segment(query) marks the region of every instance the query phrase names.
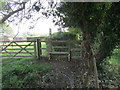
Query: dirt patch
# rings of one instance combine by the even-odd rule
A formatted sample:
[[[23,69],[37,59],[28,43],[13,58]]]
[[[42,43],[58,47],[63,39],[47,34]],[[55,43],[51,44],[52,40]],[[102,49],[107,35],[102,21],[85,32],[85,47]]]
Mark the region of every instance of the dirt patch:
[[[74,60],[70,61],[66,60],[51,60],[45,59],[43,60],[39,60],[38,63],[48,64],[52,66],[56,72],[57,73],[58,72],[62,73],[66,75],[70,78],[70,80],[74,82],[74,87],[78,87],[76,88],[81,87],[81,85],[82,81],[81,83],[83,73],[81,67],[82,69],[82,64],[79,63],[82,61],[78,60],[79,61]]]

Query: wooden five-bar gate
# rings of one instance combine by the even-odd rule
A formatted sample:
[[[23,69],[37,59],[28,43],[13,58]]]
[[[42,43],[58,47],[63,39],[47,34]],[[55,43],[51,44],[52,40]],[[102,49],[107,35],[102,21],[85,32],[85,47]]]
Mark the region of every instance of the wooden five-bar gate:
[[[8,41],[2,41],[1,44],[2,42],[1,46],[2,45],[1,49],[2,53],[2,57],[36,57],[37,56],[36,53],[36,41],[10,41],[12,42]]]

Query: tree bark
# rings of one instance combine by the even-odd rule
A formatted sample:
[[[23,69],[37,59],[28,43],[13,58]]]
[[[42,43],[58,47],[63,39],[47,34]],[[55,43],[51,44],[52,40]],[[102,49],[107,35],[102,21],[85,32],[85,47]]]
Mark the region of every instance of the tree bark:
[[[93,56],[93,60],[94,70],[95,82],[95,88],[99,88],[99,82],[98,79],[99,81],[98,77],[98,73],[96,63],[96,57],[93,55],[95,55],[93,49],[92,50]]]
[[[92,46],[91,43],[92,43],[91,40],[92,42],[91,38],[91,34],[88,32],[83,32],[83,40],[82,45],[83,49],[82,47],[83,51],[83,54],[82,52],[83,55],[82,54],[83,58],[84,62],[86,70],[87,70],[87,74],[83,83],[83,88],[86,88],[88,84],[90,77],[93,71],[94,71],[95,83],[95,88],[99,88],[98,77],[97,68],[96,63],[96,59],[94,55],[95,55],[91,46]]]
[[[82,47],[83,51],[82,52],[82,57],[84,64],[85,71],[87,71],[87,74],[83,83],[83,88],[86,88],[88,84],[91,73],[93,70],[92,57],[93,56],[91,48],[91,43],[90,36],[89,32],[83,32],[83,36]]]

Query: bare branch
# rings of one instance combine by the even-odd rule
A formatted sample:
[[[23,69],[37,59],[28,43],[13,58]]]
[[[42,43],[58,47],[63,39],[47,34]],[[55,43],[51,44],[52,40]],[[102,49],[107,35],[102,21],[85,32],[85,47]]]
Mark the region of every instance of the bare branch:
[[[0,19],[0,24],[4,23],[9,17],[18,12],[23,10],[24,8],[25,10],[25,3],[27,2],[23,2],[23,7],[11,12],[7,15],[5,15],[2,19],[1,21]]]

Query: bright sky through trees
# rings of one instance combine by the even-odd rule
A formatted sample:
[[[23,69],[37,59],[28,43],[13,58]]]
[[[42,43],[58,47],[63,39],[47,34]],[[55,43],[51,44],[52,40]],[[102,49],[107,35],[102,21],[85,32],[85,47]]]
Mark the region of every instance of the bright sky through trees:
[[[28,32],[33,33],[37,35],[49,34],[49,30],[51,27],[52,31],[53,32],[57,32],[57,30],[58,26],[55,26],[50,19],[41,19],[43,18],[39,19],[39,20],[33,29],[29,29],[30,22],[29,24],[29,22],[24,24],[25,23],[21,23],[17,26],[12,24],[9,25],[13,28],[14,32],[14,34],[18,33],[19,31],[19,35],[23,35],[21,34]]]
[[[22,35],[24,33],[28,33],[26,32],[32,33],[38,35],[49,34],[49,30],[51,27],[52,31],[53,32],[57,32],[57,28],[59,28],[59,27],[54,25],[52,21],[52,18],[47,18],[43,17],[44,16],[40,13],[42,12],[34,12],[34,18],[42,17],[41,18],[37,21],[33,22],[34,28],[30,29],[30,27],[32,27],[30,22],[32,21],[30,20],[27,21],[23,20],[22,23],[18,24],[17,26],[12,24],[10,25],[14,30],[14,34],[18,33],[19,32],[18,36],[19,35]],[[44,2],[43,1],[44,6],[46,6],[47,8],[48,4],[49,3]],[[31,3],[33,3],[37,0],[31,0]],[[31,5],[29,3],[26,5]]]
[[[13,28],[14,34],[17,34],[18,32],[18,35],[22,35],[24,33],[28,33],[26,32],[32,33],[38,35],[49,34],[49,30],[50,28],[52,29],[52,33],[55,32],[59,31],[57,30],[59,27],[60,26],[55,26],[53,22],[52,23],[52,18],[54,17],[48,18],[47,18],[44,16],[43,16],[41,12],[38,12],[36,11],[32,13],[34,19],[30,19],[32,18],[28,19],[28,20],[23,18],[21,22],[18,21],[23,17],[21,14],[21,17],[18,17],[16,18],[19,19],[14,22],[8,24]],[[24,8],[27,8],[34,4],[36,1],[37,0],[28,0],[27,4],[26,2],[26,7]],[[39,0],[41,1],[43,6],[45,7],[49,7],[48,5],[48,1],[47,3],[48,0],[44,1],[46,0]],[[12,1],[16,1],[20,2],[19,0],[14,0]],[[16,25],[16,21],[17,23],[19,25]],[[11,8],[14,10],[14,7]],[[56,0],[52,0],[55,1],[56,3]],[[43,11],[45,10],[40,10]],[[24,10],[23,13],[24,15]],[[36,21],[33,21],[34,20]]]

